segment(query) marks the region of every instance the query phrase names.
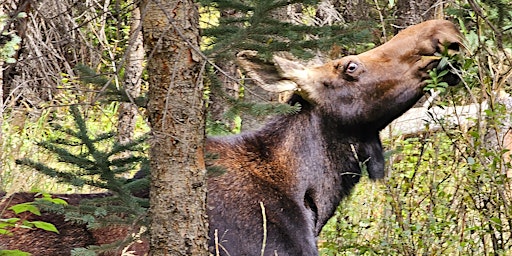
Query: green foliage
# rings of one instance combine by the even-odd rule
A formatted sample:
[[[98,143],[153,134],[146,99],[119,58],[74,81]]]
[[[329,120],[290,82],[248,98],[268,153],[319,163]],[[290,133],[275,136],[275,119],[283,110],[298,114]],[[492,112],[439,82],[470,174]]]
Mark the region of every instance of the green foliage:
[[[218,25],[206,27],[203,31],[203,36],[210,38],[210,44],[205,46],[207,54],[218,59],[228,58],[243,50],[257,50],[266,60],[271,59],[272,53],[278,51],[287,51],[298,57],[307,58],[313,57],[313,50],[319,50],[327,51],[334,45],[352,45],[356,42],[360,42],[371,37],[370,31],[365,28],[361,29],[361,24],[349,24],[326,26],[320,26],[296,24],[278,19],[279,12],[287,12],[283,10],[289,5],[299,3],[306,7],[315,4],[319,1],[278,1],[274,0],[256,1],[241,1],[208,0],[200,1],[202,5],[220,10],[221,15],[218,20]],[[224,13],[234,13],[233,15],[224,15]]]
[[[141,152],[145,149],[141,143],[145,140],[144,136],[124,145],[121,145],[115,142],[106,143],[114,140],[115,132],[107,132],[99,134],[93,137],[89,135],[85,121],[76,107],[72,106],[70,109],[75,121],[76,130],[62,127],[58,124],[54,124],[54,136],[46,141],[39,142],[38,145],[55,154],[60,162],[70,166],[65,171],[25,158],[17,161],[18,164],[29,166],[51,177],[57,178],[59,181],[69,183],[75,186],[82,186],[86,184],[95,187],[112,190],[122,194],[127,194],[128,192],[124,190],[125,180],[116,176],[132,170],[145,159],[145,155],[137,155],[131,154],[124,157],[115,157],[125,152]]]
[[[25,252],[23,252],[19,250],[0,250],[0,256],[29,256],[32,254]]]
[[[300,105],[291,106],[286,104],[272,103],[256,103],[244,102],[232,98],[228,99],[232,104],[230,109],[225,114],[226,118],[232,119],[244,113],[254,116],[266,116],[272,114],[277,114],[284,115],[297,113],[300,109]]]
[[[325,53],[341,49],[367,48],[371,43],[373,36],[371,28],[373,24],[369,24],[361,22],[351,24],[343,23],[319,26],[312,23],[315,18],[315,10],[319,0],[293,1],[268,0],[260,1],[200,0],[202,15],[201,22],[203,42],[202,47],[206,55],[221,68],[234,64],[234,59],[237,53],[243,50],[254,50],[258,52],[258,58],[267,61],[271,60],[274,53],[286,51],[299,58],[306,59],[314,57],[321,51]],[[282,104],[249,101],[247,96],[250,92],[244,90],[245,83],[240,79],[231,83],[238,83],[241,88],[239,95],[226,95],[222,83],[218,80],[219,72],[216,67],[207,70],[206,83],[210,93],[216,96],[216,103],[227,104],[229,108],[224,114],[224,120],[210,120],[207,125],[213,125],[208,131],[214,134],[223,133],[231,133],[239,131],[241,127],[232,124],[233,120],[241,118],[241,114],[255,116],[263,116],[275,114],[290,114],[299,111],[299,106],[289,106]],[[292,21],[287,15],[287,8],[294,4],[301,4],[303,20]],[[237,74],[232,74],[227,79],[232,80]],[[340,57],[338,53],[333,55]]]
[[[449,70],[445,70],[438,72],[439,71],[435,68],[428,72],[430,79],[425,80],[427,84],[424,89],[425,90],[430,90],[434,89],[440,91],[440,92],[444,92],[449,85],[447,82],[442,81],[443,76],[447,75],[449,72]]]
[[[37,201],[44,201],[48,203],[63,205],[67,204],[64,200],[60,199],[56,199],[52,198],[49,194],[42,194],[42,198],[36,198],[35,202],[29,202],[17,204],[10,207],[7,209],[14,212],[18,216],[24,213],[23,218],[16,217],[4,219],[0,219],[0,235],[8,235],[12,236],[14,230],[22,228],[27,229],[31,229],[35,228],[40,229],[51,232],[59,233],[56,227],[52,224],[47,222],[39,221],[28,221],[26,216],[35,215],[40,216],[41,214],[36,202]],[[0,250],[0,255],[13,256],[26,256],[31,254],[18,250]],[[40,196],[37,193],[36,196]]]
[[[512,28],[510,24],[512,21],[512,10],[511,12],[512,7],[510,1],[504,0],[482,0],[481,2],[484,4],[488,5],[489,7],[488,11],[490,11],[491,17],[496,23],[495,23],[497,27],[502,28],[505,30]]]
[[[149,165],[145,152],[147,147],[144,143],[147,138],[143,136],[125,144],[116,143],[113,132],[103,132],[93,136],[91,135],[84,118],[76,106],[71,106],[70,110],[75,123],[74,129],[62,127],[58,124],[53,124],[53,136],[37,144],[49,152],[59,160],[61,166],[52,166],[26,158],[17,160],[17,164],[28,166],[60,181],[76,186],[86,185],[109,190],[109,196],[82,200],[78,206],[48,204],[48,201],[62,203],[58,201],[44,197],[38,202],[45,210],[65,215],[67,221],[87,224],[91,228],[115,224],[131,224],[144,220],[149,200],[134,196],[133,193],[148,189],[149,183],[147,178],[131,180],[123,177],[127,174],[132,175],[134,171],[141,170],[148,172]],[[31,204],[18,205],[15,209],[20,210],[37,212],[33,209]],[[35,227],[44,228],[49,228],[43,223],[32,223]],[[101,251],[103,247],[95,248]]]
[[[145,107],[147,103],[147,95],[143,94],[133,99],[130,98],[124,87],[120,87],[120,88],[113,83],[114,78],[108,77],[102,74],[99,74],[88,66],[81,64],[77,64],[75,67],[79,74],[79,78],[82,83],[92,85],[94,89],[95,89],[101,93],[100,103],[121,102],[131,102],[135,103],[138,107]]]
[[[220,80],[214,69],[208,69],[205,75],[205,84],[207,88],[206,97],[208,100],[209,95],[213,94],[229,106],[223,115],[227,120],[235,121],[235,127],[230,127],[226,124],[218,120],[212,120],[210,115],[207,116],[207,121],[206,132],[210,135],[223,135],[236,133],[240,132],[241,124],[241,114],[247,114],[253,116],[284,115],[297,113],[300,109],[299,105],[292,106],[283,103],[269,102],[262,102],[264,103],[244,101],[244,90],[242,89],[241,97],[236,97],[228,95],[224,89]]]
[[[211,117],[212,116],[208,115],[206,125],[206,133],[210,136],[216,136],[225,135],[236,134],[240,132],[241,124],[241,118],[238,116],[233,117],[233,120],[236,126],[233,129],[227,125],[225,123],[218,120],[214,121]]]
[[[8,31],[6,27],[13,21],[8,17],[10,16],[4,15],[0,15],[0,62],[4,61],[7,63],[14,63],[17,61],[13,57],[17,51],[20,47],[21,39],[14,31]],[[17,19],[26,17],[26,13],[20,12],[16,18]]]
[[[321,237],[326,240],[321,244],[322,255],[451,255],[455,254],[468,255],[487,255],[493,251],[500,255],[506,255],[509,239],[501,240],[502,245],[490,250],[492,237],[505,238],[510,232],[510,227],[504,224],[507,220],[510,213],[503,207],[511,201],[498,195],[500,190],[504,193],[503,178],[488,170],[493,165],[484,165],[474,158],[468,161],[463,152],[458,152],[457,146],[460,142],[452,140],[449,135],[441,133],[436,134],[432,133],[427,138],[396,141],[394,147],[399,149],[392,155],[393,165],[389,167],[390,177],[385,183],[369,183],[366,179],[357,187],[355,193],[344,203],[339,208],[336,214],[324,229]],[[485,204],[484,209],[475,204],[489,195],[493,195]]]

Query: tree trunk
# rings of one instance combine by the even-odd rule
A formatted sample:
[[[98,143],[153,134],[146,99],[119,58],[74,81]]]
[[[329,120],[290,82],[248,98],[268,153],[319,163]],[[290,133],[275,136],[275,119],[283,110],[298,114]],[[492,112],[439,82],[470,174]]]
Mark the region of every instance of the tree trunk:
[[[369,20],[375,18],[370,15],[371,7],[368,1],[362,0],[322,0],[322,5],[325,6],[331,5],[333,10],[327,12],[320,10],[317,12],[317,16],[323,20],[330,19],[326,16],[332,15],[333,11],[334,10],[338,11],[343,21],[348,23],[360,21]]]
[[[212,121],[216,122],[220,122],[226,125],[226,126],[231,132],[235,129],[237,125],[235,121],[229,118],[225,118],[224,115],[229,108],[228,102],[227,104],[225,97],[231,97],[237,99],[239,98],[240,88],[239,81],[231,79],[235,78],[239,79],[240,75],[237,66],[231,61],[227,60],[216,65],[224,72],[218,72],[218,78],[221,82],[223,88],[218,88],[210,92],[209,99],[210,103],[208,108],[208,112]],[[223,74],[225,73],[229,74],[229,77]]]
[[[203,151],[204,141],[204,113],[200,58],[196,51],[199,43],[198,11],[192,0],[172,1],[144,0],[143,9],[144,42],[148,56],[149,89],[148,96],[148,113],[153,135],[150,146],[151,170],[150,203],[150,255],[207,255],[207,235],[208,229],[206,213],[206,174]]]
[[[235,129],[237,124],[232,119],[226,118],[224,115],[230,107],[226,100],[226,96],[238,99],[240,92],[240,85],[239,81],[231,79],[233,78],[240,79],[238,68],[232,60],[224,60],[216,62],[216,66],[224,72],[218,72],[217,78],[221,81],[222,88],[212,89],[209,95],[209,100],[208,113],[212,121],[216,122],[220,122],[226,125],[226,126],[231,132]],[[221,10],[220,15],[221,18],[238,18],[242,16],[240,12],[233,10]],[[230,77],[226,76],[227,73]]]
[[[124,82],[124,89],[131,102],[121,102],[118,111],[118,118],[119,118],[117,127],[118,133],[118,141],[121,143],[127,143],[132,139],[136,121],[137,107],[132,100],[140,95],[141,85],[141,79],[143,68],[144,53],[143,44],[143,40],[141,28],[141,14],[139,8],[135,8],[132,13],[130,28],[130,38],[127,53]]]
[[[3,164],[4,161],[3,144],[3,114],[4,107],[3,86],[4,85],[3,80],[4,65],[4,61],[0,58],[0,149],[2,149],[2,151],[0,154],[0,160]],[[1,18],[4,14],[4,6],[0,4],[0,16]],[[0,173],[3,174],[3,165],[0,164]],[[0,24],[0,31],[4,31],[3,25],[5,24]],[[0,47],[4,46],[0,44]]]
[[[443,3],[436,5],[437,0],[425,0],[421,1],[405,0],[399,0],[396,2],[397,8],[396,14],[397,16],[396,24],[397,32],[400,30],[412,25],[417,24],[424,21],[435,18],[443,18],[441,17],[437,17],[439,13],[442,15],[442,11]]]

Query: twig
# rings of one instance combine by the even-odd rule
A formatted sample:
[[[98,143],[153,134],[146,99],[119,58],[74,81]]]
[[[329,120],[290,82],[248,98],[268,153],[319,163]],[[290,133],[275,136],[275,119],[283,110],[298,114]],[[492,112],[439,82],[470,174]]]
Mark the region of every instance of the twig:
[[[468,2],[475,13],[484,20],[487,25],[496,33],[496,43],[498,47],[500,50],[504,51],[503,47],[502,36],[502,32],[495,26],[494,26],[492,22],[487,19],[479,5],[473,0],[468,0]]]
[[[265,208],[263,202],[260,202],[260,206],[262,211],[263,223],[263,241],[261,251],[261,256],[265,256],[264,255],[266,245],[267,235],[267,224]]]
[[[380,22],[381,22],[383,37],[383,41],[384,43],[387,42],[387,33],[386,31],[384,18],[382,14],[382,9],[379,5],[377,0],[374,0],[376,8],[379,14]]]
[[[218,233],[218,229],[215,229],[214,233],[215,245],[215,253],[216,251],[215,255],[218,256],[220,255],[219,248]]]

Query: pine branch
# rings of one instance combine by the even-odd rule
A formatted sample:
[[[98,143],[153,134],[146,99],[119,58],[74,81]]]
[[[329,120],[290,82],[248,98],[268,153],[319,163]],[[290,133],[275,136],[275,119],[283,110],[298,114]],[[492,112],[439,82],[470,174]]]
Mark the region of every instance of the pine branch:
[[[85,179],[81,178],[77,175],[65,172],[62,172],[53,168],[47,166],[41,163],[33,161],[29,159],[24,158],[22,159],[17,159],[15,164],[31,167],[40,172],[50,177],[55,178],[60,182],[65,182],[71,184],[71,185],[80,187],[84,185],[90,183]]]
[[[116,102],[132,102],[136,105],[140,107],[145,107],[147,104],[147,95],[142,95],[132,99],[128,94],[124,87],[119,88],[113,83],[111,83],[112,78],[109,78],[105,75],[96,73],[93,69],[83,64],[78,64],[74,67],[78,72],[80,81],[85,84],[89,84],[93,86],[102,94],[103,98],[101,102],[105,103]]]

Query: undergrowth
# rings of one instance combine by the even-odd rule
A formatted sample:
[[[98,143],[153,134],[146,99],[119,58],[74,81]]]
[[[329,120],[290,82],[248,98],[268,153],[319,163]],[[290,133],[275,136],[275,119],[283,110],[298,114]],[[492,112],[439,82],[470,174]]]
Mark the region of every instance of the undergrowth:
[[[52,123],[57,124],[65,128],[69,128],[73,127],[74,123],[72,116],[66,111],[67,107],[64,107],[56,109],[48,108],[44,110],[38,115],[27,115],[23,112],[12,111],[4,114],[4,120],[2,128],[3,136],[3,140],[0,144],[1,148],[0,157],[1,161],[0,176],[0,190],[8,192],[25,191],[51,191],[55,193],[87,193],[98,192],[98,189],[87,185],[80,188],[61,183],[28,167],[15,164],[16,159],[29,158],[34,161],[46,163],[51,166],[57,167],[62,166],[53,155],[47,153],[36,146],[36,142],[46,141],[54,139],[60,135],[52,130]],[[115,130],[117,107],[117,103],[112,103],[107,105],[84,108],[88,128],[93,135],[105,131]],[[138,118],[135,136],[140,136],[148,131],[147,125],[142,118]]]

